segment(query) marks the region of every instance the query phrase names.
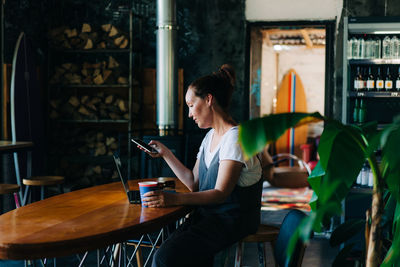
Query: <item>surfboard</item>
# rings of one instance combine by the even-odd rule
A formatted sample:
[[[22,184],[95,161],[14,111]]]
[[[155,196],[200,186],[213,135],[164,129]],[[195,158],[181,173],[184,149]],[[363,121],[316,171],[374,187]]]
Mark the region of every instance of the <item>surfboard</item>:
[[[283,77],[277,92],[276,101],[276,107],[274,113],[299,112],[307,112],[306,96],[302,82],[299,76],[294,69],[290,69]],[[293,154],[302,159],[302,152],[300,146],[307,142],[307,136],[308,126],[304,125],[299,127],[289,129],[276,141],[275,148],[277,153],[288,153]]]
[[[37,76],[37,67],[34,58],[35,55],[31,43],[23,31],[18,37],[14,52],[12,67],[10,90],[10,97],[11,131],[12,141],[32,141],[34,145],[32,153],[32,175],[41,175],[44,170],[45,144],[44,111],[44,107],[42,99],[42,93],[39,86]],[[24,178],[26,177],[28,171],[26,168],[26,156],[24,153],[14,154],[14,162],[17,174]]]

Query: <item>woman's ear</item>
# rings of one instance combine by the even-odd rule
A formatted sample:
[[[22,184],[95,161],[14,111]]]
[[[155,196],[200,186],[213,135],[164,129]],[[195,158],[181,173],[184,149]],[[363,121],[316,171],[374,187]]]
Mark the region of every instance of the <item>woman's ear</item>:
[[[206,104],[210,107],[213,103],[214,99],[212,94],[207,94],[206,98],[205,101],[206,99]]]

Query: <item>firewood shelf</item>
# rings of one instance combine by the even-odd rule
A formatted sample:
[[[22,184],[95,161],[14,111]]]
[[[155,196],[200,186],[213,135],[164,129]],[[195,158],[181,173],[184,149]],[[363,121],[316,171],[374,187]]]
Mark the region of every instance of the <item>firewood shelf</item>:
[[[95,49],[85,50],[81,49],[77,50],[71,49],[61,49],[53,48],[54,52],[65,53],[90,53],[88,54],[93,53],[128,53],[131,51],[128,49]],[[133,54],[135,54],[134,52]]]
[[[139,101],[133,101],[141,98],[141,87],[139,81],[133,77],[134,73],[134,67],[140,70],[141,66],[141,53],[133,50],[133,13],[130,11],[122,15],[129,14],[129,29],[127,46],[118,48],[112,46],[100,47],[96,45],[92,48],[76,46],[67,47],[60,45],[58,48],[56,42],[49,43],[50,50],[48,60],[48,89],[47,93],[48,101],[48,132],[52,139],[57,140],[58,136],[62,138],[63,133],[81,129],[84,134],[89,128],[101,132],[112,130],[122,136],[117,143],[118,147],[114,149],[106,146],[107,150],[105,153],[120,151],[122,156],[127,157],[127,176],[131,176],[133,157],[130,141],[134,125],[141,123],[136,115]],[[77,148],[69,155],[63,155],[63,145],[53,141],[51,149],[55,154],[51,156],[56,161],[52,164],[57,168],[63,164],[59,169],[65,172],[65,176],[72,181],[88,178],[92,181],[93,175],[87,175],[77,171],[82,170],[82,166],[76,169],[69,167],[68,162],[81,163],[88,169],[97,168],[101,165],[112,163],[111,155],[94,155],[89,152],[82,152],[77,149],[86,148],[87,144],[76,141],[81,135],[77,134],[74,136],[68,136],[67,143],[71,141],[73,145],[79,143]],[[72,97],[76,97],[74,113],[88,102],[77,102],[88,96],[96,99],[101,98],[103,102],[96,102],[89,106],[84,106],[91,112],[96,112],[96,118],[83,113],[82,119],[73,115],[69,108],[63,110],[64,104],[69,104],[68,100]],[[113,106],[116,100],[123,101],[125,109],[118,105],[119,112],[103,108],[99,103],[111,106],[103,97],[97,94],[114,95]],[[138,24],[139,30],[138,32],[141,36],[141,20]],[[58,117],[52,117],[53,111],[58,112]],[[109,116],[110,111],[115,113],[119,116]],[[67,79],[66,74],[71,75],[73,79]],[[111,175],[105,175],[104,180],[108,179]],[[80,76],[79,81],[74,80],[76,76]],[[86,34],[82,27],[81,33]],[[94,172],[100,176],[104,175],[97,172]],[[98,112],[105,111],[105,115]],[[139,62],[134,65],[134,60]],[[70,21],[65,20],[66,25]],[[119,31],[124,35],[124,31]],[[90,108],[95,105],[95,109]]]
[[[105,124],[122,124],[129,123],[129,120],[113,120],[109,119],[111,120],[54,120],[55,122],[66,123],[88,123]]]
[[[77,84],[54,84],[49,86],[51,86],[51,87],[70,88],[129,88],[132,86],[128,84],[111,84],[109,85],[105,84],[99,85],[91,84],[93,85]]]

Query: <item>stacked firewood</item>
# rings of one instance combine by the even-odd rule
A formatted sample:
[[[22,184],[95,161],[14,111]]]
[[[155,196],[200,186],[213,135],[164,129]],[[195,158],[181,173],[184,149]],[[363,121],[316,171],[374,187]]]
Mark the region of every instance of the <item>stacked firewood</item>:
[[[66,63],[60,65],[55,67],[55,70],[53,75],[49,82],[52,84],[83,85],[113,85],[115,84],[126,85],[129,83],[126,73],[126,70],[124,75],[123,70],[127,68],[122,65],[110,55],[107,60],[106,60],[96,63],[83,62],[82,64]]]
[[[99,92],[92,95],[69,95],[59,98],[50,100],[50,118],[57,120],[129,120],[129,105],[128,100],[118,95],[105,93],[106,92]],[[136,114],[139,110],[139,106],[135,104],[132,104],[132,113]]]
[[[98,184],[105,182],[110,182],[112,178],[116,178],[115,167],[112,163],[111,155],[120,149],[118,134],[114,132],[100,132],[95,130],[87,131],[76,129],[71,129],[68,131],[63,131],[53,136],[54,145],[52,145],[50,153],[54,155],[54,157],[59,159],[57,166],[54,172],[69,178],[68,181],[73,186],[83,187],[91,185]]]
[[[86,131],[74,129],[71,129],[67,132],[60,132],[54,140],[54,149],[53,153],[58,154],[61,150],[63,155],[78,155],[99,156],[112,155],[118,148],[118,137],[114,134],[106,133],[95,131]]]
[[[52,29],[49,33],[49,39],[51,40],[53,47],[64,49],[81,49],[85,50],[96,49],[127,49],[129,44],[129,35],[112,24],[104,24],[99,27],[94,27],[87,23],[83,23],[80,28],[72,28],[65,26]]]

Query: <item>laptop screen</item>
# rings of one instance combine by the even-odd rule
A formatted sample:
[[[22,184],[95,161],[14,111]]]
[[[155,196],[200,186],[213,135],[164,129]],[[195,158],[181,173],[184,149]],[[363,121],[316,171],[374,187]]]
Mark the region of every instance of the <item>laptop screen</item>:
[[[132,191],[129,189],[128,178],[122,174],[121,169],[122,171],[122,165],[120,157],[116,154],[114,154],[113,157],[114,161],[117,171],[119,177],[127,196],[129,202],[135,204],[140,204],[140,195],[139,191]]]

